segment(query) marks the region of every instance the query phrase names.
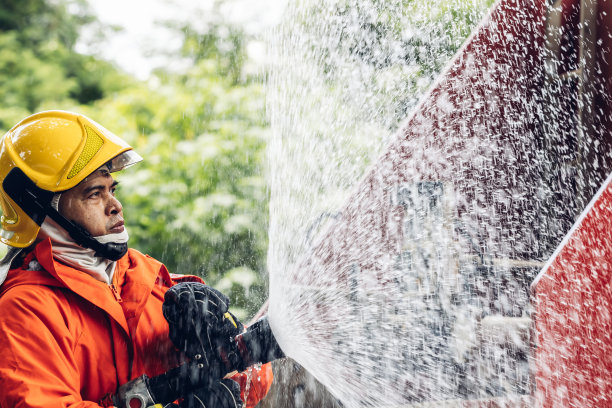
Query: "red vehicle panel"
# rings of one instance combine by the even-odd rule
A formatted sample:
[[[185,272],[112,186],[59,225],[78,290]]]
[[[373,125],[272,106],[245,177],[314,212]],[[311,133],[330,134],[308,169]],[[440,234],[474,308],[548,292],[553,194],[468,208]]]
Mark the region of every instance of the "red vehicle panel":
[[[535,354],[536,366],[536,399],[539,407],[612,407],[612,177],[610,177],[570,232],[549,262],[534,282],[532,287],[536,312],[534,321],[537,333]]]

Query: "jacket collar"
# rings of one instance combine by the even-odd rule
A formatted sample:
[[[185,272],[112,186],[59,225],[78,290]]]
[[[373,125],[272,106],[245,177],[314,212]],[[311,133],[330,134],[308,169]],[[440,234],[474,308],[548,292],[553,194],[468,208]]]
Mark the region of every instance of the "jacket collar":
[[[58,262],[52,257],[52,243],[47,239],[40,242],[33,251],[33,255],[44,270],[40,271],[26,271],[27,264],[21,268],[10,271],[6,281],[1,288],[2,294],[12,287],[24,284],[42,285],[66,288],[104,311],[122,327],[126,334],[133,332],[158,275],[159,268],[143,267],[138,267],[144,256],[136,256],[130,249],[117,263],[115,271],[117,282],[123,282],[121,294],[121,303],[117,300],[110,286],[83,272]],[[151,258],[147,257],[156,265],[163,266]],[[26,261],[32,258],[28,256]]]

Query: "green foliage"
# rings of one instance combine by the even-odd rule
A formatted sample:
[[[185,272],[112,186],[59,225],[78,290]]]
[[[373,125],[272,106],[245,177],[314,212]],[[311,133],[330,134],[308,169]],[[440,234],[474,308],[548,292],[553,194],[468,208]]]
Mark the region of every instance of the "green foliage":
[[[155,86],[135,84],[108,98],[96,101],[89,110],[92,117],[128,140],[146,160],[118,176],[121,182],[118,195],[123,204],[127,227],[130,233],[130,245],[159,259],[174,273],[197,274],[229,295],[232,300],[233,311],[242,319],[256,312],[267,296],[265,261],[267,245],[267,194],[260,167],[263,160],[266,126],[263,116],[263,97],[261,85],[242,79],[242,58],[231,57],[244,54],[242,41],[230,41],[234,49],[225,46],[222,51],[216,46],[221,42],[211,34],[201,35],[185,28],[185,43],[182,56],[192,58],[192,66],[185,72],[179,73],[160,70],[154,73]],[[186,52],[201,40],[206,52]]]
[[[265,184],[259,169],[263,154],[265,125],[261,117],[263,105],[260,86],[249,84],[232,86],[232,80],[213,74],[205,62],[200,62],[184,75],[166,76],[155,94],[143,89],[121,94],[119,98],[98,103],[96,110],[121,112],[121,116],[133,118],[125,133],[132,133],[134,146],[146,161],[122,174],[119,196],[124,204],[124,211],[131,236],[131,245],[146,251],[164,262],[173,272],[199,275],[214,286],[223,281],[223,288],[242,311],[234,310],[243,317],[255,312],[265,297],[266,288],[263,277],[265,270],[267,203]],[[237,279],[247,275],[253,277],[246,280]]]
[[[439,74],[493,3],[492,0],[388,0],[341,0],[331,2],[331,6],[324,1],[315,4],[314,9],[305,19],[305,31],[322,30],[311,37],[314,41],[313,48],[323,56],[323,64],[331,85],[335,86],[346,80],[340,76],[346,72],[346,64],[359,68],[364,83],[369,84],[374,94],[382,94],[384,98],[375,98],[375,106],[394,105],[387,107],[395,112],[389,127],[394,128],[406,117],[409,111]],[[387,89],[389,77],[394,77],[392,89]],[[322,25],[317,25],[313,20],[327,21]],[[368,111],[372,111],[372,106],[367,106]]]
[[[207,31],[202,33],[195,31],[188,26],[183,26],[182,29],[185,37],[182,49],[182,55],[196,62],[205,60],[214,61],[214,68],[220,76],[230,79],[233,84],[237,84],[242,78],[242,68],[246,58],[244,46],[245,46],[245,36],[240,30],[234,27],[229,27],[219,22],[212,22],[207,26]]]
[[[42,0],[7,0],[2,3],[0,10],[0,32],[14,32],[18,34],[22,43],[27,46],[32,47],[45,43],[51,40],[60,42],[65,47],[72,48],[77,40],[79,27],[92,18],[86,12],[80,15],[68,13],[67,9],[68,5],[84,6],[84,1],[58,2],[58,3]]]
[[[92,21],[84,2],[75,0],[54,2],[39,0],[4,1],[0,7],[0,78],[0,100],[4,101],[0,109],[0,129],[7,129],[30,112],[60,107],[74,107],[80,104],[87,104],[111,95],[123,88],[131,81],[128,76],[119,72],[110,63],[76,53],[74,49],[80,27]],[[79,10],[78,14],[68,12],[69,5]]]
[[[190,58],[192,67],[181,73],[159,70],[151,82],[158,85],[139,83],[107,63],[73,51],[80,27],[93,21],[83,1],[20,0],[4,2],[0,7],[0,98],[4,102],[0,108],[0,128],[6,130],[32,112],[47,109],[70,109],[84,113],[130,142],[146,161],[118,175],[121,182],[118,195],[123,204],[131,246],[164,262],[173,273],[197,274],[229,295],[233,303],[233,311],[243,319],[256,312],[266,298],[265,261],[267,242],[267,193],[260,169],[263,157],[266,124],[263,118],[263,98],[261,86],[248,81],[243,74],[245,36],[238,30],[213,21],[206,32],[199,33],[187,27],[177,26],[184,33],[184,46],[176,58]]]

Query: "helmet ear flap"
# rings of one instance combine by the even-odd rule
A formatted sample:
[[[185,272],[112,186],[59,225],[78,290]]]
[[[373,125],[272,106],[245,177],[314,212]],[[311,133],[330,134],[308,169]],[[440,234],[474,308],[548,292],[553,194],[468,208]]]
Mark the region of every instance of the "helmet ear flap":
[[[42,225],[47,214],[47,208],[53,199],[54,193],[46,190],[41,189],[32,182],[20,168],[16,167],[10,170],[1,184],[4,190],[13,201],[38,225]]]

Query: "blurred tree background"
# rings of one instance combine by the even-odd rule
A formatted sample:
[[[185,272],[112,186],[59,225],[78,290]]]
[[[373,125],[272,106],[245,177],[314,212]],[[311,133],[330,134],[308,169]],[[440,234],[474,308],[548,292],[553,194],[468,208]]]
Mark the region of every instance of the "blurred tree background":
[[[86,0],[1,0],[0,12],[0,131],[4,132],[29,114],[46,109],[74,110],[85,114],[128,141],[145,158],[144,162],[118,176],[121,181],[118,195],[123,204],[131,246],[164,262],[173,273],[196,274],[231,296],[234,312],[243,319],[253,316],[267,296],[266,262],[269,195],[264,178],[265,149],[269,125],[265,117],[262,79],[249,74],[246,48],[249,36],[242,27],[230,24],[217,10],[222,1],[218,0],[204,27],[199,29],[179,21],[169,23],[182,37],[182,46],[173,57],[188,64],[182,70],[156,69],[148,81],[141,81],[109,62],[75,51],[83,27],[94,27],[101,42],[114,30],[98,22]],[[439,0],[436,12],[417,14],[441,22],[435,26],[446,35],[431,31],[427,39],[403,31],[404,20],[429,2],[422,0],[393,0],[393,7],[405,7],[405,11],[395,16],[387,6],[364,27],[358,27],[363,37],[340,35],[337,49],[328,49],[325,55],[344,52],[355,64],[365,61],[373,67],[373,76],[367,81],[380,82],[390,76],[403,86],[395,90],[384,89],[370,102],[393,113],[385,131],[393,131],[467,36],[492,0]],[[397,32],[403,52],[397,55],[397,61],[376,60],[376,46],[384,34]],[[341,81],[330,74],[327,85],[343,100]],[[338,16],[348,13],[352,2],[340,2],[331,12]],[[353,127],[346,127],[345,132],[362,132],[372,127],[358,121]],[[368,155],[367,149],[355,149],[357,155]],[[439,53],[439,58],[424,57]],[[405,61],[417,62],[409,67]],[[357,13],[369,11],[356,8]]]
[[[131,246],[162,260],[173,273],[198,274],[231,297],[234,311],[242,319],[253,315],[266,298],[265,260],[267,241],[267,193],[261,168],[265,146],[262,82],[244,73],[246,35],[239,29],[213,20],[204,33],[176,23],[175,29],[183,34],[183,46],[175,57],[190,60],[189,68],[181,72],[160,69],[153,73],[154,81],[142,82],[121,71],[110,63],[74,51],[82,26],[98,24],[85,0],[3,0],[0,4],[0,127],[2,134],[28,114],[47,109],[66,109],[84,113],[128,141],[146,160],[118,176],[121,182],[118,195],[123,204]],[[112,29],[101,27],[101,36]]]

